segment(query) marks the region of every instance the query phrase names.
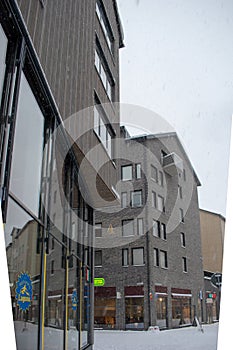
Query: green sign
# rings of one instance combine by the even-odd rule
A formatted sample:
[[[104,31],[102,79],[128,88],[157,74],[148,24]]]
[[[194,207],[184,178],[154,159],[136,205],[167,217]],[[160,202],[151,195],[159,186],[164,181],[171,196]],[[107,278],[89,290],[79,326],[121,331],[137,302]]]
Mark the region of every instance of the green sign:
[[[97,286],[95,287],[100,286],[104,286],[105,284],[105,279],[103,278],[94,278],[94,286]]]

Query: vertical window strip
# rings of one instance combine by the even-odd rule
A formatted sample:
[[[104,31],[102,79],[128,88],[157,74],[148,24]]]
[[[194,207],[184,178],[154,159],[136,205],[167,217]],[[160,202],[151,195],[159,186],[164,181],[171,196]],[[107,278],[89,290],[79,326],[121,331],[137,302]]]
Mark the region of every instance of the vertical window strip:
[[[107,24],[107,20],[102,7],[99,1],[97,1],[96,4],[96,13],[101,25],[106,40],[109,48],[112,53],[113,53],[113,43],[112,36],[110,32],[109,27]]]
[[[107,72],[106,74],[106,69],[105,69],[100,56],[96,49],[95,54],[95,66],[103,84],[107,94],[111,102],[113,102],[113,87],[110,81]]]
[[[106,126],[104,122],[99,109],[95,106],[94,107],[94,130],[100,139],[102,143],[110,157],[112,157],[112,148],[111,146],[112,138],[109,132],[108,131]]]

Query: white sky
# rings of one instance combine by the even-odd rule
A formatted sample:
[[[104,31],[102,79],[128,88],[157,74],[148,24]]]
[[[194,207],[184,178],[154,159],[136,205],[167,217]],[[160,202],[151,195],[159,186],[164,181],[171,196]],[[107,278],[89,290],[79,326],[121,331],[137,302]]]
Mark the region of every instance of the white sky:
[[[225,216],[226,210],[226,201],[231,120],[233,110],[233,0],[118,0],[118,4],[125,35],[125,48],[121,49],[120,58],[121,82],[121,102],[136,104],[153,110],[164,118],[174,127],[187,151],[189,157],[202,184],[199,190],[199,200],[201,208],[220,213]],[[146,127],[146,121],[144,120],[142,126]],[[141,121],[137,119],[136,123],[140,125]]]

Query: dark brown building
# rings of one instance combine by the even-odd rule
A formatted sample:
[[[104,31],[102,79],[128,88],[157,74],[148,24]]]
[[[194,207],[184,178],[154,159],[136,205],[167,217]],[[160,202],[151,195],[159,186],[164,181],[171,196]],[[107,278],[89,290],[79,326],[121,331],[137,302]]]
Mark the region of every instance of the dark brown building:
[[[17,349],[91,349],[93,342],[93,224],[95,207],[115,202],[117,196],[114,188],[117,180],[114,141],[119,135],[119,111],[113,102],[119,102],[119,50],[123,45],[123,33],[115,0],[52,0],[1,0],[0,7],[0,109],[1,126],[0,133],[1,199],[5,233]]]

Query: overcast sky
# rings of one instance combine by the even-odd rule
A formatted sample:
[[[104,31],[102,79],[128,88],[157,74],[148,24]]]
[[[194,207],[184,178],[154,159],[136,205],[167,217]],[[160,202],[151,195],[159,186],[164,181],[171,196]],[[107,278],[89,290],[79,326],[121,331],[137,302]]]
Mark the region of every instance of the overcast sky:
[[[201,208],[220,213],[225,217],[231,120],[233,110],[233,0],[118,0],[118,4],[125,35],[125,48],[121,49],[120,58],[121,82],[121,102],[135,104],[151,109],[163,117],[174,127],[184,146],[202,184],[199,190],[199,200]],[[136,124],[146,126],[146,120],[136,120]]]

